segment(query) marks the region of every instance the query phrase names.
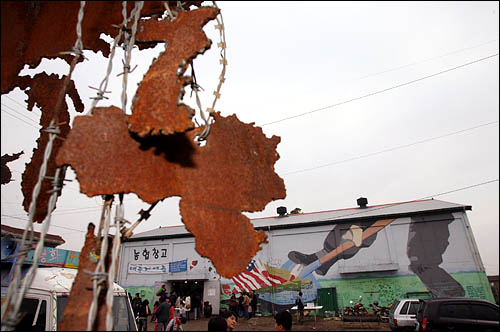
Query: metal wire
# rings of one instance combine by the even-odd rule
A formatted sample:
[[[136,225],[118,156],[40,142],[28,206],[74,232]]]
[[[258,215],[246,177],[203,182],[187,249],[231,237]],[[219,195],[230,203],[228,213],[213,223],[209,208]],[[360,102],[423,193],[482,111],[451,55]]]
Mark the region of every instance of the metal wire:
[[[116,268],[121,242],[120,235],[121,223],[124,217],[124,207],[122,198],[121,196],[120,203],[116,206],[115,219],[115,235],[113,240],[112,255],[111,265],[108,270],[108,287],[106,297],[107,312],[106,319],[106,330],[109,331],[113,330],[113,313],[112,309],[113,301],[113,292],[114,284],[116,273]]]
[[[123,62],[124,70],[119,76],[123,74],[122,89],[122,93],[121,97],[122,101],[122,110],[126,113],[127,95],[127,82],[128,74],[132,72],[137,66],[130,70],[131,55],[135,42],[135,38],[137,29],[137,25],[144,2],[142,1],[135,2],[135,6],[131,13],[130,17],[134,16],[134,22],[132,28],[132,34],[130,35],[125,31],[125,37],[124,44],[125,52],[124,56],[125,60]],[[124,24],[128,21],[126,11],[126,3],[124,0],[123,4],[123,8]]]
[[[102,282],[106,281],[106,277],[107,275],[105,265],[105,259],[107,255],[108,247],[108,237],[110,222],[111,209],[112,199],[107,199],[103,205],[103,209],[105,212],[101,245],[98,263],[95,270],[92,274],[93,274],[93,300],[90,306],[89,311],[87,325],[87,330],[90,331],[92,330],[97,314],[98,306],[98,298],[102,288]]]
[[[213,118],[212,114],[215,110],[215,106],[217,101],[221,96],[220,92],[222,85],[225,81],[225,75],[227,63],[226,54],[226,46],[225,31],[222,14],[219,10],[219,14],[216,18],[217,22],[215,28],[219,30],[220,42],[216,45],[221,48],[221,55],[220,64],[222,65],[222,69],[219,77],[219,81],[216,89],[213,93],[215,96],[211,107],[206,109],[209,116],[205,117],[204,113],[201,109],[201,104],[198,96],[196,86],[193,90],[195,91],[197,104],[200,109],[200,114],[205,123],[205,125],[203,129],[200,133],[196,134],[196,139],[198,143],[206,140],[210,132],[211,125],[213,124]],[[212,2],[217,9],[218,7],[215,1]]]
[[[2,306],[2,331],[9,331],[14,329],[18,322],[19,317],[18,314],[22,301],[27,290],[30,287],[38,265],[37,263],[41,255],[46,234],[50,225],[51,217],[51,213],[54,209],[62,183],[59,179],[59,176],[62,168],[57,168],[54,178],[52,195],[50,196],[48,206],[48,215],[44,222],[35,251],[32,264],[22,281],[21,287],[18,286],[21,282],[21,268],[24,263],[25,256],[20,256],[17,261],[15,269],[15,275],[8,288],[5,301]],[[49,134],[49,141],[46,147],[38,181],[33,191],[31,204],[30,204],[28,224],[24,231],[21,243],[21,250],[25,251],[31,249],[31,245],[33,241],[33,220],[36,209],[36,203],[41,187],[41,183],[45,177],[48,160],[52,150],[53,142],[56,136],[56,131]],[[29,241],[26,241],[27,232],[31,232]],[[10,312],[6,316],[7,308],[12,305]]]

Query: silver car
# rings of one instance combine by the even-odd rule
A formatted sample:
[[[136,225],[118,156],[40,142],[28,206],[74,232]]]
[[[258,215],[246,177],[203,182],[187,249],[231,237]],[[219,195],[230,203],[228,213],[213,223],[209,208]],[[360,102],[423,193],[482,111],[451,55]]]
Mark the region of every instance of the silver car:
[[[392,331],[399,331],[401,330],[414,331],[417,323],[416,315],[419,307],[419,299],[399,299],[394,302],[389,313],[389,325]]]

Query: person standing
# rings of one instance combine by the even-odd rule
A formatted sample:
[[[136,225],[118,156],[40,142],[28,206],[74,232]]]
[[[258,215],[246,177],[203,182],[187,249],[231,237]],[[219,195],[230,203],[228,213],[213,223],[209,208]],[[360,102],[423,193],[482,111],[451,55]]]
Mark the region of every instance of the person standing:
[[[247,320],[250,318],[249,315],[250,299],[246,293],[243,293],[243,305],[244,315]]]
[[[304,306],[302,298],[302,294],[303,295],[301,291],[300,290],[296,298],[295,303],[297,307],[297,314],[298,322],[302,322],[304,314]]]
[[[161,298],[163,297],[165,299],[167,297],[166,286],[165,284],[162,284],[160,288],[157,292],[156,295],[160,297]]]
[[[160,298],[160,304],[158,307],[156,312],[156,316],[160,330],[161,331],[166,331],[167,326],[170,320],[170,310],[171,306],[169,302],[161,297]]]
[[[142,301],[139,293],[136,293],[134,298],[131,303],[133,312],[134,312],[134,316],[137,320],[139,313],[142,303]]]
[[[191,299],[191,307],[194,313],[194,320],[198,320],[199,314],[200,314],[201,304],[201,298],[197,291],[195,291]]]
[[[237,302],[235,294],[233,293],[229,301],[229,306],[231,313],[232,311],[237,318],[238,315],[238,302]]]
[[[258,294],[253,291],[253,290],[249,293],[251,294],[251,298],[250,307],[252,308],[250,317],[255,317],[256,309],[257,309],[258,299]]]
[[[189,320],[189,314],[191,311],[191,296],[188,294],[185,298],[186,317],[187,320]]]
[[[160,301],[156,301],[154,304],[153,313],[152,312],[151,322],[155,322],[155,327],[154,331],[158,331],[158,321],[156,317],[156,312],[160,303],[158,302]]]
[[[139,311],[138,320],[138,331],[142,331],[146,332],[147,330],[147,319],[150,314],[151,316],[151,312],[149,306],[149,302],[146,298],[142,303]]]

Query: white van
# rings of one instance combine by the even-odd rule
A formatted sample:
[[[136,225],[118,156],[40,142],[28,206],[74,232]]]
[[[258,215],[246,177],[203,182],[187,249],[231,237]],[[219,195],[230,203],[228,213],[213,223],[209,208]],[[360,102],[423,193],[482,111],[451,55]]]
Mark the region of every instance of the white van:
[[[32,284],[26,293],[20,308],[23,318],[16,327],[15,331],[57,331],[59,323],[62,321],[64,310],[68,302],[68,297],[77,273],[77,269],[52,267],[39,267],[36,271]],[[125,290],[115,283],[114,288],[113,316],[114,318],[114,330],[121,331],[138,331],[129,299]],[[1,292],[2,300],[5,296],[7,287],[2,287]]]

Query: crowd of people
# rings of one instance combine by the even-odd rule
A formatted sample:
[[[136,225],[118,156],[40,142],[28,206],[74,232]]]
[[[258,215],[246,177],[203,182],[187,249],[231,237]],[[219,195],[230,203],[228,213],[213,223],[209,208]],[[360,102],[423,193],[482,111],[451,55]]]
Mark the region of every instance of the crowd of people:
[[[193,311],[193,318],[196,320],[200,318],[200,310],[202,306],[202,301],[200,295],[196,292],[191,296],[177,295],[174,290],[169,296],[165,286],[163,284],[156,294],[160,299],[154,303],[153,310],[151,310],[147,299],[142,300],[139,293],[136,293],[131,302],[133,312],[137,323],[138,331],[148,331],[148,319],[155,324],[154,331],[183,331],[182,325],[186,323],[188,319],[188,313]],[[248,320],[254,316],[257,308],[258,296],[254,291],[240,293],[237,300],[235,293],[231,296],[229,304],[229,310],[224,311],[218,316],[212,317],[208,323],[208,331],[233,331],[237,325],[238,318],[244,318]],[[292,316],[288,310],[279,311],[275,316],[275,329],[279,331],[290,331],[292,326]]]
[[[169,296],[164,283],[156,294],[160,299],[155,302],[152,310],[150,309],[148,299],[142,300],[139,293],[136,293],[134,298],[131,302],[133,312],[137,323],[138,331],[148,331],[148,319],[155,324],[154,331],[183,331],[182,324],[187,323],[189,312],[193,312],[193,318],[196,320],[200,318],[200,310],[202,306],[201,301],[201,297],[198,292],[194,292],[192,296],[188,295],[177,295],[175,291],[171,292]]]
[[[235,293],[233,293],[229,301],[229,310],[234,313],[235,316],[240,318],[245,317],[247,320],[255,316],[256,310],[257,310],[258,296],[253,290],[249,292],[241,292],[237,300]]]

